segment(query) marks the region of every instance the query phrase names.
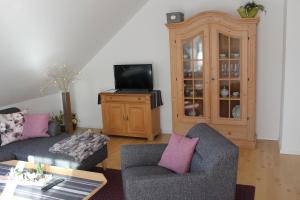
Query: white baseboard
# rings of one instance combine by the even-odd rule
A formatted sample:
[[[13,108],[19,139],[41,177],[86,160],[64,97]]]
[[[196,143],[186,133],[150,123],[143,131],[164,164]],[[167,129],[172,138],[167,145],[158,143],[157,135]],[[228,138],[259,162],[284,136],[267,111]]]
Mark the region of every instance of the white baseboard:
[[[280,154],[297,155],[300,155],[300,149],[287,149],[283,148],[281,149],[280,150]]]

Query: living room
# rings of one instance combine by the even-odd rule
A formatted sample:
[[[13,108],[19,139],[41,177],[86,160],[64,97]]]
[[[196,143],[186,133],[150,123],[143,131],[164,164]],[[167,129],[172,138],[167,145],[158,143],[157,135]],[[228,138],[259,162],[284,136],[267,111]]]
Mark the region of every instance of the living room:
[[[300,164],[300,140],[297,116],[300,96],[293,90],[298,82],[296,63],[298,54],[296,47],[298,43],[297,13],[300,3],[294,0],[258,0],[254,2],[246,0],[160,0],[125,0],[121,1],[71,0],[40,1],[0,0],[0,15],[0,65],[1,94],[0,103],[0,162],[1,179],[5,174],[1,167],[14,176],[10,165],[22,165],[26,168],[34,168],[37,173],[39,165],[56,180],[63,181],[44,192],[36,189],[38,195],[62,199],[144,199],[242,199],[246,200],[277,199],[300,199],[300,175],[298,171]],[[38,197],[12,187],[14,179],[7,184],[0,179],[0,199],[20,198],[29,199],[39,199]],[[215,177],[203,177],[201,173],[212,166],[217,158],[223,168],[216,166]],[[137,69],[142,69],[136,77],[127,77]],[[75,186],[70,183],[75,180],[84,186]],[[8,127],[12,122],[7,118],[14,118],[14,128]],[[85,181],[96,187],[85,188]],[[177,170],[187,161],[184,171]],[[189,155],[182,153],[188,149],[194,154]],[[250,17],[252,9],[259,13]],[[59,191],[69,192],[66,198]],[[31,190],[27,183],[26,192]],[[9,131],[14,136],[7,136]]]

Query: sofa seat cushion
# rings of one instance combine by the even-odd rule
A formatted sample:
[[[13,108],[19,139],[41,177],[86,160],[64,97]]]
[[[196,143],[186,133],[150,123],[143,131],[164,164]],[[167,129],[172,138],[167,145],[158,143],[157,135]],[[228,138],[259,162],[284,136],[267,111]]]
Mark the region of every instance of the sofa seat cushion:
[[[45,138],[35,138],[11,143],[0,148],[0,162],[10,160],[18,160],[29,161],[33,160],[37,162],[50,165],[54,165],[60,167],[84,170],[88,170],[94,167],[105,159],[107,158],[107,144],[102,148],[86,159],[81,162],[77,162],[71,157],[66,155],[53,153],[49,152],[49,148],[54,144],[70,136],[69,134],[64,133],[58,136]]]
[[[159,175],[174,174],[174,172],[163,167],[157,166],[138,166],[140,167],[135,167],[127,168],[126,170],[122,171],[123,180],[126,180],[132,178],[139,178],[144,176],[147,177],[154,175]]]
[[[15,160],[16,158],[16,156],[12,153],[11,152],[2,150],[2,147],[0,150],[0,161],[2,161]]]
[[[19,148],[14,150],[14,152],[13,152],[16,156],[17,160],[29,161],[33,161],[36,163],[40,163],[62,167],[71,168],[77,168],[80,164],[70,157],[62,154],[54,154],[50,152],[49,153],[49,148],[55,143],[69,136],[67,134],[63,134],[61,135],[56,137],[44,138],[36,138],[25,140],[21,142],[19,142]]]

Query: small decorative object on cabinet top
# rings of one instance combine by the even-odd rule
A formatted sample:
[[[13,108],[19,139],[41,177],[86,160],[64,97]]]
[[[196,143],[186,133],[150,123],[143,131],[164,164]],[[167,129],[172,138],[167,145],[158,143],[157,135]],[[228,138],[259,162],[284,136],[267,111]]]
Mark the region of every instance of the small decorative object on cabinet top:
[[[242,6],[238,9],[237,10],[241,17],[244,18],[255,18],[258,12],[258,11],[262,11],[262,12],[266,13],[265,7],[263,5],[259,4],[258,4],[254,1],[250,1],[252,2],[249,2]]]
[[[167,13],[167,22],[168,24],[175,23],[179,23],[184,21],[184,14],[181,12],[173,12],[171,13]]]

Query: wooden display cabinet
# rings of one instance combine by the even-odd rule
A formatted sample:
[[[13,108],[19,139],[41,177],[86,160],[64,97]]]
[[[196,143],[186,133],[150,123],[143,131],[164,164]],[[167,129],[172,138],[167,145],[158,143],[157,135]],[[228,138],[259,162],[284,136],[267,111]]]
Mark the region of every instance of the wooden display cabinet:
[[[255,147],[256,141],[255,127],[256,71],[256,27],[259,19],[243,19],[239,17],[232,16],[222,12],[212,11],[201,13],[181,23],[172,24],[168,24],[170,40],[172,91],[173,129],[174,132],[185,134],[194,124],[203,122],[207,123],[219,131],[238,145],[248,147]]]
[[[105,93],[100,93],[101,97],[102,110],[103,128],[102,132],[105,134],[110,135],[126,136],[146,138],[151,141],[153,140],[155,136],[160,134],[160,108],[151,109],[151,100],[150,102],[151,94],[137,94],[107,93],[103,92]]]

